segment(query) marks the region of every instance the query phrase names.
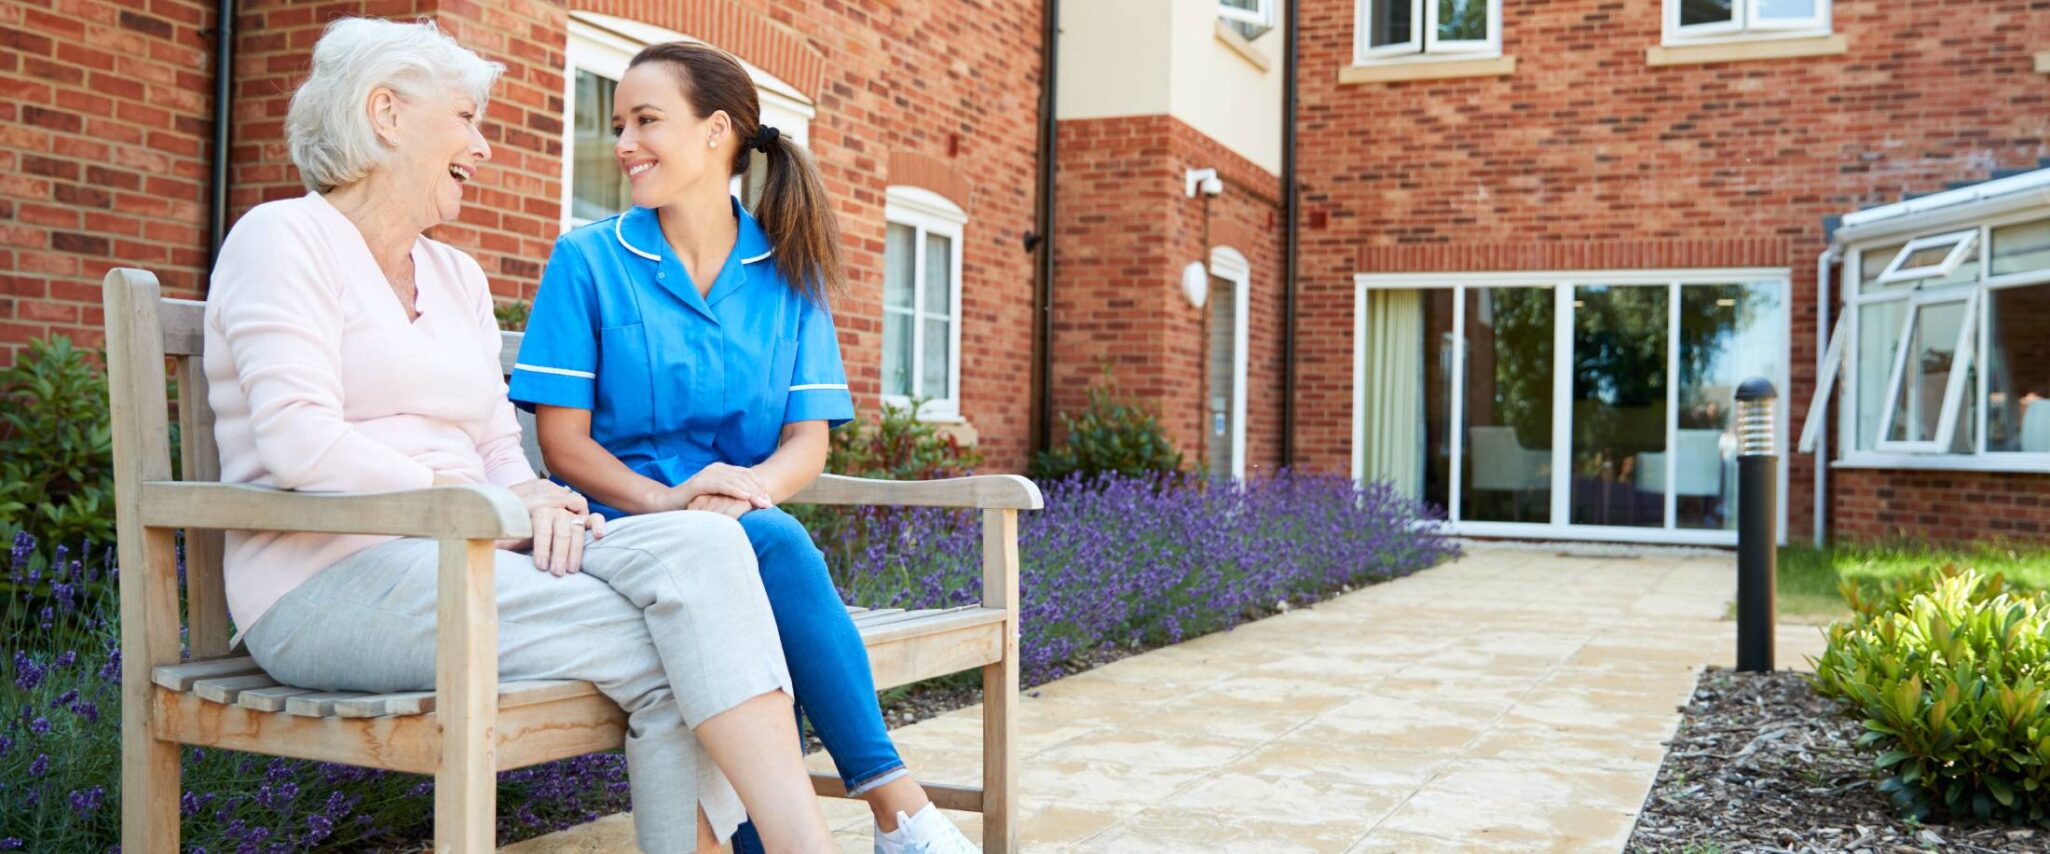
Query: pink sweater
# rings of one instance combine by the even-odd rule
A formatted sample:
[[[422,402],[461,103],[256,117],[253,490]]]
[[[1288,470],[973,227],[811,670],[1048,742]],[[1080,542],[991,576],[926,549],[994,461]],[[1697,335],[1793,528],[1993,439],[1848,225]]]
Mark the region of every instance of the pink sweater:
[[[469,255],[423,236],[413,245],[419,318],[411,323],[355,225],[320,195],[258,205],[239,220],[222,247],[205,311],[205,364],[224,481],[315,492],[379,492],[427,488],[437,474],[470,482],[510,485],[537,476],[521,450],[519,429],[499,366],[500,342],[484,273]],[[246,631],[281,597],[338,560],[392,537],[231,531],[226,537],[224,584],[235,625]]]

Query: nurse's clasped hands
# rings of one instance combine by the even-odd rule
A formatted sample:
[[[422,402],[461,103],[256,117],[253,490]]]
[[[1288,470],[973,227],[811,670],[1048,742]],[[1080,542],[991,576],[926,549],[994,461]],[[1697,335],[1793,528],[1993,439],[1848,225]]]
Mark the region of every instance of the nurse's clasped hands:
[[[775,503],[767,487],[753,469],[715,462],[708,465],[683,483],[669,490],[670,506],[677,509],[704,510],[736,518],[752,510],[773,507]]]

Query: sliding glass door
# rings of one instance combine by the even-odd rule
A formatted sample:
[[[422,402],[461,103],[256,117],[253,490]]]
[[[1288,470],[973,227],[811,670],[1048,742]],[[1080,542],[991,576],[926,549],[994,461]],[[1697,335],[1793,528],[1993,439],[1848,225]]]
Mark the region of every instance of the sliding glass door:
[[[1762,375],[1787,388],[1787,273],[1750,270],[1584,275],[1553,282],[1538,276],[1361,276],[1358,318],[1355,473],[1364,481],[1386,481],[1443,509],[1455,530],[1474,534],[1715,543],[1733,540],[1735,490],[1734,389],[1745,378]]]

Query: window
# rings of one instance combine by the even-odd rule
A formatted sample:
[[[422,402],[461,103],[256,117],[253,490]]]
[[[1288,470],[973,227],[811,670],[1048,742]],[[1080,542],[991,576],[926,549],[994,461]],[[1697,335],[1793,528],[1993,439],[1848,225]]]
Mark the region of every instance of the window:
[[[1500,54],[1501,0],[1359,0],[1356,25],[1356,64],[1428,58],[1468,58]]]
[[[907,407],[915,400],[923,401],[917,416],[931,421],[959,419],[961,242],[967,214],[952,201],[925,189],[898,186],[887,189],[885,215],[887,219],[883,316],[882,394],[886,403]]]
[[[1735,543],[1737,450],[1734,391],[1748,378],[1763,376],[1782,386],[1788,377],[1789,272],[1774,268],[1527,273],[1367,274],[1356,275],[1353,470],[1358,480],[1389,482],[1395,490],[1444,508],[1451,532],[1481,536],[1529,536],[1710,544]]]
[[[1259,38],[1275,26],[1274,0],[1219,0],[1218,15],[1221,20],[1249,41]]]
[[[1665,0],[1666,15],[1665,40],[1670,43],[1705,39],[1716,40],[1764,36],[1826,35],[1831,29],[1829,0]]]
[[[1809,416],[1812,422],[1841,383],[1840,463],[1877,466],[1912,465],[2034,471],[2050,467],[2050,338],[2040,331],[2050,324],[2050,218],[2040,208],[1987,219],[1964,229],[1952,226],[1902,238],[1876,239],[1850,249],[1845,267],[1847,299]]]
[[[572,15],[565,55],[564,152],[561,227],[563,232],[619,212],[630,206],[629,186],[616,162],[610,121],[613,93],[633,56],[647,44],[671,41],[698,41],[682,34],[624,19],[589,13]],[[777,78],[743,61],[757,88],[763,122],[778,128],[785,137],[804,145],[808,138],[808,123],[815,113],[809,99]],[[732,190],[751,210],[759,198],[764,174],[760,152],[751,152],[750,168],[733,182]]]

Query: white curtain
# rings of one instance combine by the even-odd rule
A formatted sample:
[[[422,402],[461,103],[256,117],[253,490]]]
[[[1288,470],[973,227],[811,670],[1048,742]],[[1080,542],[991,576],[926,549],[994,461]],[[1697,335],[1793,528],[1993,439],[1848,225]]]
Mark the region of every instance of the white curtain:
[[[1362,445],[1365,481],[1390,481],[1400,493],[1414,497],[1422,493],[1424,401],[1422,295],[1416,290],[1368,290],[1364,333],[1365,385]]]

